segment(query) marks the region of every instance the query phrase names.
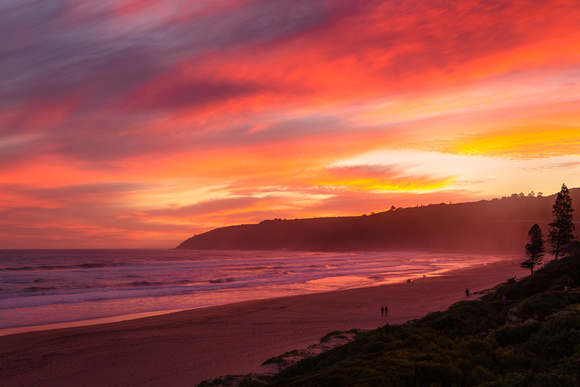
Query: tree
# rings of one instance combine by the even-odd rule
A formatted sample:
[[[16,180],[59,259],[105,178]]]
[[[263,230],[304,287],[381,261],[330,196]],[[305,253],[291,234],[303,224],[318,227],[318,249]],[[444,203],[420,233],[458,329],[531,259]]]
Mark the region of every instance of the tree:
[[[535,266],[539,266],[542,262],[544,255],[545,250],[542,230],[538,224],[534,224],[529,231],[528,234],[529,243],[525,247],[527,259],[520,263],[520,267],[525,268],[529,268],[531,271],[531,275],[533,275],[533,271]]]
[[[575,227],[572,216],[573,209],[569,191],[565,184],[563,184],[561,190],[557,195],[556,201],[553,206],[553,211],[554,221],[548,225],[552,228],[549,233],[549,240],[553,248],[552,252],[555,256],[556,260],[567,244],[574,240],[574,233]]]

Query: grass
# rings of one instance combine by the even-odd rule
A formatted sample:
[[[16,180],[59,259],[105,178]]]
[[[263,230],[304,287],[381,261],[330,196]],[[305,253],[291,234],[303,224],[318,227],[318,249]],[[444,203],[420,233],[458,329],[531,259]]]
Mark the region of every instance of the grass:
[[[550,262],[530,276],[517,281],[506,281],[478,300],[457,302],[444,312],[430,313],[421,319],[398,325],[387,325],[372,331],[356,332],[353,341],[316,356],[304,359],[274,375],[258,377],[251,375],[237,379],[236,385],[247,386],[506,386],[526,386],[540,383],[543,387],[573,385],[577,374],[580,355],[580,290],[564,291],[564,285],[580,286],[580,254]],[[202,386],[226,385],[224,377],[213,381],[203,382]],[[332,332],[320,341],[340,336],[343,332]]]

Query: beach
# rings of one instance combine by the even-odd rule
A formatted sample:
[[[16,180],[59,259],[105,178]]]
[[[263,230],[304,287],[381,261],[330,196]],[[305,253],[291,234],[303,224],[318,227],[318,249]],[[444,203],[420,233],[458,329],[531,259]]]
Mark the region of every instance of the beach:
[[[242,302],[112,323],[24,333],[0,337],[0,383],[4,386],[55,386],[72,385],[95,386],[190,386],[205,380],[228,374],[242,374],[265,371],[261,364],[270,357],[277,356],[291,350],[306,348],[333,330],[369,329],[419,318],[431,312],[445,309],[455,302],[467,299],[464,290],[469,289],[473,295],[467,300],[476,300],[478,292],[488,289],[514,276],[521,277],[529,275],[529,270],[520,268],[516,260],[507,260],[449,272],[439,277],[414,278],[413,284],[407,282],[339,291]],[[382,306],[388,306],[388,316],[381,316]]]

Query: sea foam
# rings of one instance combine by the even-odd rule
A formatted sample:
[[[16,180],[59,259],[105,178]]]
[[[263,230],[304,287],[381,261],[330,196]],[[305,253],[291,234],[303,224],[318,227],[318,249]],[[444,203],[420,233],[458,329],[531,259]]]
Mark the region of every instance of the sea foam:
[[[451,269],[492,262],[507,258],[502,256],[431,254],[416,252],[343,252],[257,251],[131,250],[0,250],[0,328],[38,325],[157,311],[194,308],[257,299],[321,292],[376,285],[429,275],[437,275]]]

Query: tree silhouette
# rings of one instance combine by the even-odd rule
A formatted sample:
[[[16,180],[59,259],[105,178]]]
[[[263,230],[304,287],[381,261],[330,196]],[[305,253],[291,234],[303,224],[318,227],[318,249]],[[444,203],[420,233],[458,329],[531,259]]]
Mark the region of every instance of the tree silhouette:
[[[553,248],[552,252],[555,256],[556,260],[567,244],[574,240],[574,237],[573,233],[575,229],[572,216],[573,209],[569,191],[565,184],[563,184],[561,190],[557,195],[556,201],[553,206],[553,211],[554,221],[548,225],[552,228],[549,233],[549,240]]]
[[[539,266],[542,262],[544,255],[545,250],[542,230],[538,224],[534,224],[531,228],[528,233],[529,243],[525,247],[527,259],[520,263],[520,267],[525,268],[529,268],[531,271],[531,275],[533,275],[533,271],[535,266]]]

